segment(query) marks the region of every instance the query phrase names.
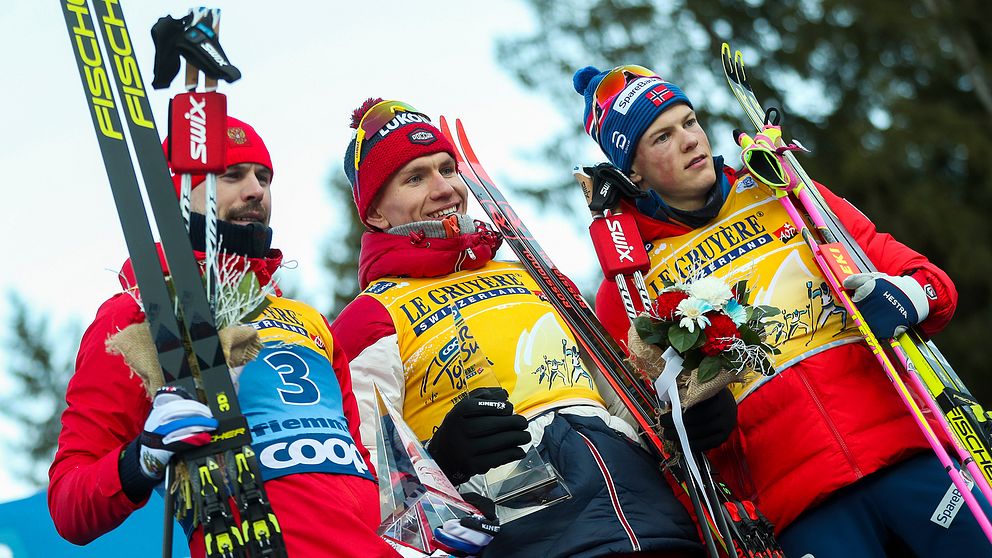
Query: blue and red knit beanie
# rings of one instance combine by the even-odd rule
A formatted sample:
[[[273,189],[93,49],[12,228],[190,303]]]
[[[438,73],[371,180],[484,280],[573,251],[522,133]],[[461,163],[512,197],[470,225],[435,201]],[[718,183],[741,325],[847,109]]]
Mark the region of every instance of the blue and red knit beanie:
[[[637,143],[644,133],[661,113],[679,103],[684,103],[692,109],[692,104],[680,88],[656,75],[645,76],[634,72],[625,72],[622,66],[603,72],[591,65],[574,72],[573,81],[574,89],[585,98],[584,122],[586,131],[599,145],[610,162],[626,174],[630,174]],[[624,78],[621,89],[600,102],[596,101],[596,90],[607,75],[614,71],[622,73]]]
[[[345,173],[352,186],[354,199],[360,219],[365,225],[371,227],[367,221],[367,212],[381,189],[397,171],[412,160],[437,153],[445,152],[455,158],[455,149],[445,136],[432,124],[427,116],[414,112],[397,112],[394,117],[379,130],[363,138],[357,173],[355,167],[355,153],[358,128],[364,115],[378,104],[384,102],[382,98],[369,98],[351,114],[351,127],[355,130],[346,150],[343,164]]]

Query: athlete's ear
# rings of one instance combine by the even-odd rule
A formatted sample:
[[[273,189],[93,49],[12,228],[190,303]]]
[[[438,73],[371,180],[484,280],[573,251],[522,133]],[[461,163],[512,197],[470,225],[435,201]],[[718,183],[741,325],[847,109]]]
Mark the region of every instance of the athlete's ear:
[[[643,181],[643,177],[636,172],[637,171],[632,171],[629,176],[631,182],[638,186],[639,189],[643,190],[641,182]]]
[[[366,222],[370,225],[380,230],[386,230],[392,227],[391,226],[386,218],[381,214],[376,206],[373,206],[368,209]]]

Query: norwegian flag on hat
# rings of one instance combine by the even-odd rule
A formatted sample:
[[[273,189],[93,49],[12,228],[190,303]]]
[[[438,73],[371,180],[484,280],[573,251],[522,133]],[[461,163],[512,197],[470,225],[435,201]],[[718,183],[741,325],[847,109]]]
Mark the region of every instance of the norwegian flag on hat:
[[[676,95],[664,85],[662,84],[647,93],[647,98],[656,106],[660,106]]]

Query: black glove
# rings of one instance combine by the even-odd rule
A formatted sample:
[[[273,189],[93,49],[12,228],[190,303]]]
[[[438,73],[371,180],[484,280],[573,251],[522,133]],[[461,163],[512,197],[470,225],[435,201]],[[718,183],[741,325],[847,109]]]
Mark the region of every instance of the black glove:
[[[531,436],[526,430],[527,422],[524,417],[514,414],[512,405],[508,400],[508,394],[503,388],[478,388],[471,391],[466,398],[458,402],[448,413],[426,447],[438,465],[454,484],[460,484],[466,481],[473,475],[483,473],[495,467],[521,459],[526,455],[520,446],[531,441]]]
[[[706,451],[717,447],[727,440],[737,424],[737,405],[733,395],[727,387],[708,399],[699,402],[683,412],[683,422],[692,451]],[[671,413],[667,413],[659,417],[659,422],[663,428],[662,436],[667,440],[678,443],[678,434],[675,428],[673,417]]]
[[[191,15],[179,20],[167,15],[160,18],[150,31],[155,49],[152,86],[156,89],[167,89],[180,70],[180,55],[177,48],[177,42],[191,19]]]
[[[583,171],[593,179],[592,198],[589,204],[590,210],[597,213],[607,209],[614,209],[621,198],[638,198],[646,196],[631,180],[612,164],[604,162],[592,167],[583,167]]]

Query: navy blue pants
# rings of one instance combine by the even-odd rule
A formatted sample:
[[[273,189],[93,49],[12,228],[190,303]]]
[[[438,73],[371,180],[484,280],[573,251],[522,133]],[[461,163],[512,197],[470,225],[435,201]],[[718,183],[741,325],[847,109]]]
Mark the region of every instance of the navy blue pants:
[[[556,414],[538,447],[543,458],[557,469],[573,496],[569,499],[504,525],[500,533],[482,553],[483,558],[591,558],[632,551],[652,551],[661,555],[682,556],[703,555],[690,517],[660,473],[658,464],[647,452],[608,426],[599,418]]]
[[[947,506],[941,505],[952,483],[937,458],[931,454],[923,454],[873,474],[839,491],[819,506],[803,514],[783,531],[779,538],[787,556],[798,558],[811,554],[816,558],[886,557],[886,549],[894,545],[908,549],[921,558],[945,556],[992,556],[992,545],[982,532],[970,510],[960,497],[956,515],[944,527],[930,520],[936,515],[940,518],[939,506],[943,511]],[[972,492],[991,518],[992,508],[975,486]]]

